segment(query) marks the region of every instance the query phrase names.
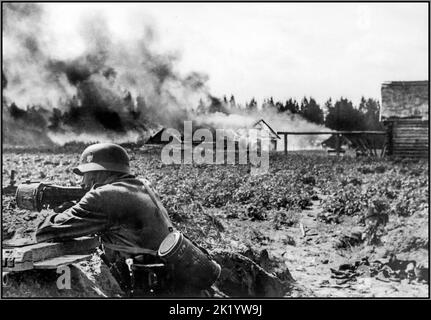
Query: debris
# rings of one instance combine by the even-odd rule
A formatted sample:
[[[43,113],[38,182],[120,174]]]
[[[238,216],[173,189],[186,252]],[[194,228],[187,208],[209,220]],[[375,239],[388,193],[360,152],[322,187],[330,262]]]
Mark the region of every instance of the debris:
[[[319,286],[322,287],[326,287],[330,286],[330,281],[328,280],[324,280],[320,282]]]
[[[401,283],[402,280],[406,279],[410,281],[415,279],[419,281],[417,274],[416,262],[407,260],[398,260],[395,255],[391,255],[388,262],[384,263],[378,260],[376,260],[370,263],[366,257],[352,263],[341,264],[337,270],[331,268],[331,278],[340,279],[348,279],[353,280],[360,276],[363,277],[373,277],[379,281],[388,282],[394,282]]]
[[[322,212],[318,214],[317,219],[320,221],[330,224],[338,224],[341,222],[340,219],[339,215],[333,212]]]
[[[369,201],[367,215],[364,219],[366,226],[364,233],[368,244],[379,244],[381,236],[385,233],[384,227],[389,222],[389,215],[388,213],[389,209],[389,205],[386,200],[379,198],[374,198]]]
[[[292,237],[288,235],[282,239],[283,244],[286,245],[290,245],[295,246],[296,244],[296,243],[293,237]]]
[[[260,220],[261,221],[266,220],[267,216],[265,211],[257,207],[252,206],[248,206],[247,208],[247,212],[248,216],[252,219],[252,221],[256,220]]]
[[[276,230],[280,230],[284,226],[289,227],[293,226],[298,223],[300,212],[298,209],[291,209],[287,210],[283,210],[273,211],[273,222]]]
[[[335,248],[339,249],[343,249],[350,248],[357,245],[361,244],[363,240],[362,239],[362,232],[358,231],[355,231],[348,235],[342,235],[340,239],[335,243]]]
[[[429,268],[418,265],[414,270],[417,281],[422,282],[429,284]]]
[[[227,220],[228,219],[237,219],[239,216],[237,212],[233,212],[226,215]]]
[[[318,236],[318,233],[310,233],[306,235],[310,237],[313,236]]]
[[[306,235],[306,231],[302,223],[300,221],[299,226],[301,233],[302,237],[305,237]]]
[[[350,278],[348,279],[336,280],[336,284],[339,285],[345,284],[350,281],[354,281],[354,279],[350,279]]]
[[[225,230],[225,228],[222,222],[216,217],[204,209],[204,208],[200,202],[196,202],[197,205],[203,214],[207,216],[217,230],[220,235],[220,232],[224,232]]]

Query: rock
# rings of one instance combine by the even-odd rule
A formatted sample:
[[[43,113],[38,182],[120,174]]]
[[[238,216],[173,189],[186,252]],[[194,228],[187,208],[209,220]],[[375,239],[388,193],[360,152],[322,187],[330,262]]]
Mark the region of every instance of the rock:
[[[352,247],[360,244],[363,242],[362,237],[362,232],[355,230],[348,235],[342,235],[335,244],[335,248],[342,249],[344,249]]]
[[[416,276],[417,281],[421,282],[425,282],[425,283],[429,284],[429,268],[425,267],[424,267],[418,266],[420,267],[416,267],[414,271]]]
[[[296,244],[296,243],[293,237],[292,237],[288,235],[286,237],[282,239],[282,241],[284,245],[288,245],[295,246]]]

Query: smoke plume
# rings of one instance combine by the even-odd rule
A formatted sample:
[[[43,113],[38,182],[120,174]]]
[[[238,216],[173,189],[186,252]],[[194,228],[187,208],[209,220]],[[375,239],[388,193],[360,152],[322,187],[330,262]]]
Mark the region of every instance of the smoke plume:
[[[50,111],[52,115],[47,119],[50,136],[54,141],[57,134],[63,141],[66,136],[87,136],[91,135],[109,137],[130,136],[130,132],[143,134],[157,124],[178,128],[187,117],[192,105],[197,105],[198,97],[205,96],[207,76],[194,72],[182,76],[175,70],[176,56],[172,54],[159,54],[151,49],[154,39],[154,31],[147,26],[141,40],[132,43],[110,37],[109,23],[101,16],[82,21],[81,25],[85,50],[78,57],[66,58],[51,56],[49,41],[54,41],[42,26],[44,14],[43,7],[35,4],[15,4],[6,4],[3,16],[4,30],[4,57],[2,69],[3,75],[7,77],[8,84],[4,91],[7,104],[13,102],[23,110],[29,106],[36,106]]]
[[[270,110],[251,110],[232,109],[221,100],[211,95],[207,86],[208,75],[196,72],[181,75],[176,68],[179,57],[173,53],[160,53],[156,48],[157,32],[146,23],[138,41],[131,41],[112,36],[112,27],[104,15],[92,15],[80,21],[80,32],[82,47],[79,54],[72,55],[67,49],[61,55],[52,48],[61,40],[52,31],[52,27],[44,23],[46,14],[43,6],[31,3],[6,3],[3,12],[3,63],[2,67],[3,109],[3,130],[6,144],[63,144],[69,141],[108,141],[123,142],[144,139],[161,126],[182,130],[184,120],[193,120],[196,125],[217,128],[235,129],[251,126],[262,117],[276,130],[306,130],[321,129],[296,116],[278,113]],[[299,146],[309,145],[310,141],[299,139],[290,142]]]

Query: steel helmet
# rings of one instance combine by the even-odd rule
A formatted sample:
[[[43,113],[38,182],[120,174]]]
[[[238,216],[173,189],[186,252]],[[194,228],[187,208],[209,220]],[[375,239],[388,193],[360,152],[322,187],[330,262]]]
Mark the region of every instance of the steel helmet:
[[[80,163],[77,167],[73,168],[73,172],[78,175],[82,175],[87,172],[94,171],[109,171],[125,173],[130,173],[129,161],[129,157],[125,149],[118,145],[111,143],[97,143],[86,148],[81,155],[80,159]]]

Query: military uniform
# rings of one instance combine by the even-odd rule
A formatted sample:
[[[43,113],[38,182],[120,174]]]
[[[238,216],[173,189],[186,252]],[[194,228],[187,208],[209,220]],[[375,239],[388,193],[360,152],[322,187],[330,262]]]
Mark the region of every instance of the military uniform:
[[[118,145],[107,143],[90,145],[82,153],[79,166],[73,169],[74,173],[84,177],[83,182],[91,177],[85,173],[109,171],[102,183],[88,183],[91,188],[80,201],[62,212],[53,213],[40,224],[36,232],[36,238],[38,242],[51,241],[64,241],[82,236],[93,235],[99,235],[102,244],[99,251],[104,262],[109,266],[112,273],[126,293],[132,292],[136,295],[151,295],[153,291],[159,295],[178,295],[178,293],[195,296],[200,295],[199,291],[173,280],[173,266],[164,266],[157,254],[160,245],[167,235],[174,230],[173,226],[166,211],[158,197],[147,181],[138,179],[130,174],[129,159],[126,151]]]
[[[77,237],[95,234],[99,235],[105,251],[107,263],[112,264],[116,263],[120,273],[127,273],[126,267],[123,262],[128,258],[139,257],[142,263],[151,263],[160,262],[155,255],[160,244],[173,228],[165,209],[152,189],[145,181],[137,179],[133,175],[125,174],[108,181],[102,185],[96,185],[76,204],[63,212],[51,214],[40,224],[36,233],[36,238],[38,242],[53,240],[58,241],[63,241]]]
[[[144,181],[137,179],[130,175],[125,174],[103,185],[96,185],[75,205],[63,212],[50,215],[39,227],[36,234],[37,241],[57,240],[62,241],[90,234],[102,234],[102,239],[108,248],[110,244],[121,246],[122,251],[133,253],[137,253],[141,247],[156,251],[161,242],[173,228],[166,212],[155,193],[149,187],[144,185]]]

